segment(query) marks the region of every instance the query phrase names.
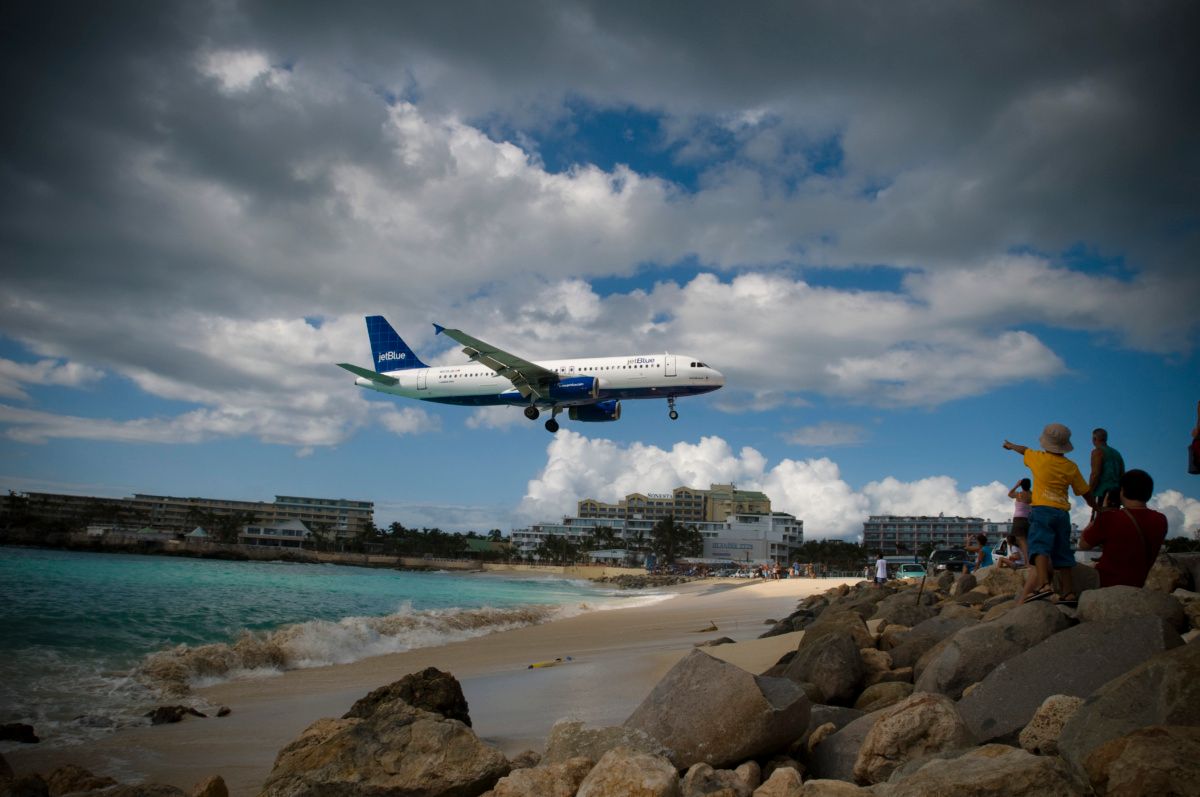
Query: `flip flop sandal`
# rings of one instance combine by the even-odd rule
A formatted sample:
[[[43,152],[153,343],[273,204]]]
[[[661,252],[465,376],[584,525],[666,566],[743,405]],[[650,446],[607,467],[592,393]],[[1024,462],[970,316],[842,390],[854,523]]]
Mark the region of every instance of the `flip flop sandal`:
[[[1036,601],[1049,599],[1054,594],[1053,590],[1047,587],[1039,590],[1033,593],[1026,598],[1022,603],[1028,603]]]

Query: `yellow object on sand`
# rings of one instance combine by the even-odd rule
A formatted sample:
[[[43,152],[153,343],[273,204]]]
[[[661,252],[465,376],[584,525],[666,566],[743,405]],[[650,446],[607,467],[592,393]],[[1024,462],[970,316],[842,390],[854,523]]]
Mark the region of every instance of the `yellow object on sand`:
[[[527,669],[543,668],[552,667],[572,661],[572,657],[568,656],[564,658],[560,657],[555,659],[538,662],[528,665]]]

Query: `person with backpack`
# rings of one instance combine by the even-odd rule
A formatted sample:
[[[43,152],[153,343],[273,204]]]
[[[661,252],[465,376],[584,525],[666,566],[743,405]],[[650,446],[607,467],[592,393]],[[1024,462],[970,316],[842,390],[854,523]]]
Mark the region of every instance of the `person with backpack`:
[[[1104,509],[1082,534],[1078,548],[1086,550],[1102,547],[1103,551],[1096,565],[1102,587],[1121,585],[1142,588],[1167,534],[1168,524],[1165,515],[1147,507],[1153,488],[1153,480],[1147,472],[1137,469],[1125,472],[1120,481],[1119,490],[1122,507]]]

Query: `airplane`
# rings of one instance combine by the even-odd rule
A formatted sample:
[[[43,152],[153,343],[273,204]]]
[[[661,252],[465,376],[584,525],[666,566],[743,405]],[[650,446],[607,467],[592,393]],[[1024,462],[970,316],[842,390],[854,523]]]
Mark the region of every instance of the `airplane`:
[[[621,418],[621,400],[666,399],[671,420],[677,420],[676,398],[712,392],[725,385],[722,373],[691,356],[671,353],[593,358],[573,358],[533,363],[457,330],[434,324],[436,334],[444,334],[461,345],[471,364],[431,367],[422,362],[382,315],[365,318],[376,370],[347,363],[337,364],[356,376],[355,385],[391,395],[448,404],[471,406],[509,405],[523,407],[526,418],[536,420],[544,409],[552,413],[544,427],[553,434],[559,430],[557,416],[565,410],[571,420],[583,422],[611,422]]]

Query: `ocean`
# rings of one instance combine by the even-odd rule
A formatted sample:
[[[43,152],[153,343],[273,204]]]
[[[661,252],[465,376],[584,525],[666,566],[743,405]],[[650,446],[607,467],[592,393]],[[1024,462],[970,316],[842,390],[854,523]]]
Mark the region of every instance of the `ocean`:
[[[125,725],[147,723],[144,714],[156,705],[181,703],[212,711],[190,692],[191,688],[234,678],[267,678],[289,669],[345,663],[370,656],[431,646],[589,611],[626,607],[666,599],[666,595],[628,594],[586,582],[555,577],[439,572],[409,572],[330,565],[273,562],[241,562],[0,547],[0,723],[23,722],[33,725],[45,744],[74,745]]]

